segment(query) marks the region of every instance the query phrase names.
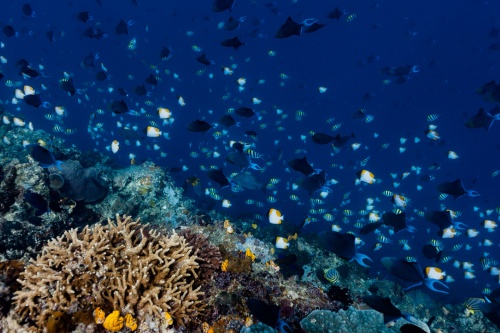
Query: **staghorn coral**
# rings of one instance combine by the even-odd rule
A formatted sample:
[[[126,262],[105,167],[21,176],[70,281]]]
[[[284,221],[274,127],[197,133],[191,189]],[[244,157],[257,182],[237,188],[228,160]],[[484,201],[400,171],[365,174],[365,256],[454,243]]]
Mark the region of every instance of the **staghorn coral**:
[[[222,260],[221,254],[219,248],[215,246],[210,243],[205,235],[198,233],[194,233],[191,229],[187,228],[179,230],[179,235],[185,238],[189,245],[191,245],[196,251],[195,255],[198,257],[197,261],[200,267],[200,281],[207,282],[211,279],[215,271],[219,270],[221,266]]]
[[[121,218],[117,214],[115,223],[108,218],[108,226],[97,225],[92,229],[87,226],[80,232],[75,229],[68,230],[63,235],[52,240],[44,247],[41,254],[27,266],[19,281],[23,287],[14,296],[17,312],[21,317],[35,320],[39,329],[44,325],[47,318],[55,311],[73,312],[91,307],[96,308],[100,306],[108,311],[119,310],[123,316],[129,312],[139,321],[146,316],[161,318],[166,310],[172,315],[177,325],[184,325],[197,320],[197,315],[203,312],[205,306],[200,299],[204,294],[193,286],[198,276],[199,265],[191,247],[184,238],[176,234],[166,236],[149,229],[127,216]]]

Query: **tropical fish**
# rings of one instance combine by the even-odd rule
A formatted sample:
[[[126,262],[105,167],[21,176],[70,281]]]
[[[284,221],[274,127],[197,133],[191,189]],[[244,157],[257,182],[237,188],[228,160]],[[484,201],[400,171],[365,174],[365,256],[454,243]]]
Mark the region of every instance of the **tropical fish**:
[[[428,259],[435,259],[436,263],[440,261],[442,254],[442,250],[431,244],[427,244],[422,247],[422,252],[424,256]]]
[[[54,155],[47,149],[37,144],[30,144],[25,147],[30,151],[30,156],[36,161],[37,161],[42,168],[48,168],[52,166],[55,166],[61,170],[61,165],[63,162],[55,159]]]
[[[409,287],[404,288],[407,290],[420,285],[424,284],[430,289],[434,291],[447,294],[448,292],[434,288],[435,283],[439,284],[448,289],[450,288],[438,280],[427,278],[426,279],[420,266],[417,262],[408,262],[407,260],[394,257],[383,257],[381,260],[383,266],[394,276],[399,278],[404,281],[412,283]]]
[[[376,222],[372,223],[369,223],[362,227],[359,232],[361,236],[362,235],[366,235],[376,230],[384,224],[383,222]]]
[[[289,16],[284,24],[282,24],[275,34],[276,39],[277,38],[285,38],[290,37],[294,35],[296,35],[300,36],[302,32],[302,29],[303,25],[296,22]]]
[[[220,184],[221,188],[223,188],[230,185],[230,183],[226,176],[223,173],[222,168],[218,169],[216,169],[207,171],[207,173],[208,177],[219,184]]]
[[[499,103],[500,101],[500,85],[498,85],[494,80],[482,85],[482,86],[477,89],[476,88],[476,93],[480,95],[484,101],[495,103]]]
[[[231,177],[232,182],[233,182],[238,185],[245,189],[252,190],[260,190],[265,192],[266,188],[266,185],[262,183],[258,182],[255,176],[248,172],[241,172]]]
[[[235,36],[235,37],[228,39],[223,40],[220,44],[221,45],[225,47],[232,47],[236,50],[240,47],[246,44],[241,41],[240,41],[238,37]]]
[[[235,0],[214,0],[212,6],[212,11],[217,12],[222,12],[226,10],[232,11],[231,10],[233,6],[234,6]]]
[[[466,195],[470,197],[476,197],[480,195],[477,191],[471,190],[466,190],[461,179],[459,178],[452,182],[444,182],[437,185],[436,188],[439,192],[447,194],[452,196],[456,199],[464,195]]]
[[[385,225],[389,226],[394,228],[394,233],[397,233],[403,230],[407,230],[411,232],[415,232],[416,230],[414,227],[407,225],[406,220],[406,216],[405,212],[402,212],[398,214],[391,212],[387,212],[382,215],[382,219]]]
[[[350,261],[354,260],[358,262],[361,266],[368,267],[368,265],[364,263],[364,260],[372,261],[369,257],[363,254],[357,252],[355,245],[355,235],[348,233],[343,233],[328,231],[319,236],[322,244],[323,244],[324,248],[334,253],[341,258]]]
[[[208,66],[213,63],[213,62],[209,60],[205,53],[202,53],[200,56],[196,57],[196,60],[200,63],[205,65]]]
[[[288,165],[294,170],[302,173],[306,176],[312,175],[315,171],[311,165],[307,162],[307,158],[303,156],[303,158],[296,159],[288,161]]]
[[[482,108],[480,108],[477,114],[471,117],[466,121],[465,126],[471,129],[482,128],[487,131],[491,128],[492,125],[495,120],[500,120],[500,110],[496,109],[491,110],[497,112],[496,114],[492,114],[486,111]]]
[[[272,208],[271,208],[268,213],[268,218],[270,223],[273,224],[281,224],[283,220],[284,216],[281,213],[281,212],[276,209]]]
[[[329,268],[331,269],[324,269],[324,275],[325,279],[334,284],[338,282],[340,279],[340,275],[338,271],[334,268]]]
[[[342,17],[344,13],[337,7],[335,9],[327,14],[327,18],[335,19],[338,20]]]
[[[113,113],[118,114],[128,113],[129,111],[129,109],[127,105],[123,99],[119,101],[113,101],[109,104],[109,108]]]
[[[327,144],[335,140],[335,137],[333,137],[327,134],[321,133],[315,133],[311,138],[314,143],[319,144]]]
[[[207,122],[202,120],[195,120],[187,125],[187,129],[192,132],[200,132],[204,133],[210,130],[211,129],[211,125]]]
[[[31,191],[27,191],[24,193],[24,197],[25,201],[29,203],[36,211],[34,215],[39,216],[49,211],[48,203],[47,202],[43,196],[37,193]]]
[[[367,295],[362,297],[364,302],[373,309],[383,314],[384,319],[384,325],[397,320],[401,318],[404,318],[410,322],[414,322],[416,319],[409,314],[401,311],[393,305],[390,299],[386,298],[376,295]]]

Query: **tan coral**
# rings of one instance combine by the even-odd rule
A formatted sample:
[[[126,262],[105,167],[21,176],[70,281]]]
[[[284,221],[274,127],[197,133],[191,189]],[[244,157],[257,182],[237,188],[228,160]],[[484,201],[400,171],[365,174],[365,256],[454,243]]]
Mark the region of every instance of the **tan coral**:
[[[179,325],[196,319],[196,315],[203,311],[205,306],[201,299],[203,292],[195,285],[199,268],[196,255],[184,238],[174,233],[169,236],[163,235],[140,224],[138,220],[134,221],[128,216],[116,216],[116,222],[108,219],[108,226],[97,225],[93,228],[87,226],[79,233],[75,228],[48,242],[36,260],[31,260],[20,280],[22,287],[15,295],[16,311],[23,317],[31,317],[41,328],[45,319],[55,310],[64,311],[98,306],[117,309],[124,313],[131,313],[139,322],[146,313],[160,318],[167,310]]]

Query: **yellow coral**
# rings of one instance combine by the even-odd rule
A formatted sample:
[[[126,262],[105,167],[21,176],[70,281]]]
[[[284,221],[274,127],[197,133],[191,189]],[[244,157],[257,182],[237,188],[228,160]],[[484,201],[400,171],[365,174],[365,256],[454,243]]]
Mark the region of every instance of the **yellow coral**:
[[[173,319],[170,313],[169,312],[165,312],[164,316],[166,321],[167,326],[169,326],[173,324]]]
[[[227,258],[226,260],[222,262],[221,266],[221,270],[225,272],[226,272],[228,267],[229,261]]]
[[[253,263],[254,260],[255,262],[256,256],[250,249],[251,248],[246,248],[246,252],[245,254],[246,256],[251,258]]]
[[[94,317],[96,325],[97,324],[103,324],[105,319],[105,312],[99,307],[97,307],[93,312]]]
[[[124,318],[120,315],[120,311],[115,309],[112,313],[107,316],[103,324],[103,327],[108,330],[114,332],[116,332],[122,329],[124,325]]]
[[[129,328],[131,331],[135,331],[136,330],[138,326],[137,321],[136,319],[132,317],[132,315],[128,313],[129,314],[126,314],[124,318],[125,320],[125,326]]]

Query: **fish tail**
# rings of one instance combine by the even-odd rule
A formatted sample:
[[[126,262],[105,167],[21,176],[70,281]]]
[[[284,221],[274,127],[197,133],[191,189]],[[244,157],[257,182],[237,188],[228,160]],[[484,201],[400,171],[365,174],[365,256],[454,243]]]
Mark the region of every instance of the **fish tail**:
[[[56,160],[55,163],[55,165],[58,169],[62,171],[61,165],[65,162],[58,160]]]
[[[366,255],[365,254],[357,253],[356,254],[354,257],[354,261],[355,259],[358,263],[359,264],[364,267],[371,267],[364,263],[364,261],[365,259],[373,262],[373,260]]]

